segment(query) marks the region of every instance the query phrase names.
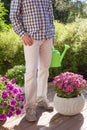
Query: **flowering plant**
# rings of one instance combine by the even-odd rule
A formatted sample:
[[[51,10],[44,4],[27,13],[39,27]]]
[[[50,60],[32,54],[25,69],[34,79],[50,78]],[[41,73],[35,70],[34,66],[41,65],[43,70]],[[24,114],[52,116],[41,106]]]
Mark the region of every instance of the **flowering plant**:
[[[10,117],[16,114],[17,115],[21,114],[21,112],[23,108],[24,101],[24,97],[22,95],[22,89],[21,91],[20,87],[17,86],[16,83],[15,79],[13,79],[10,81],[5,77],[1,77],[0,80],[0,120],[6,120],[8,116],[9,117]]]
[[[76,97],[80,95],[82,95],[80,94],[84,91],[82,90],[85,89],[87,83],[85,79],[84,80],[82,75],[81,75],[70,72],[64,72],[66,73],[62,73],[55,77],[54,78],[53,83],[55,92],[58,94],[56,95],[64,98],[69,98]]]

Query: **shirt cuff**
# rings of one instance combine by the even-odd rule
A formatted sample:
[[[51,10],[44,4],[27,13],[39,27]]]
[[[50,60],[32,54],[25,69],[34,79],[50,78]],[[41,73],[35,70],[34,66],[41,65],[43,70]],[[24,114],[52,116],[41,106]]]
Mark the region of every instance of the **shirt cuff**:
[[[19,35],[21,38],[26,34],[25,30],[24,32],[23,30]]]

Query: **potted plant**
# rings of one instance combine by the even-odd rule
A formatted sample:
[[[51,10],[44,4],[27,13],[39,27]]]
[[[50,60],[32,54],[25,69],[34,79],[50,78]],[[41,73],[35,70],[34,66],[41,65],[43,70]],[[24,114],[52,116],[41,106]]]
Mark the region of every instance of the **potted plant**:
[[[16,85],[16,83],[15,79],[13,79],[10,81],[5,77],[0,77],[0,120],[2,120],[2,121],[7,119],[7,117],[10,117],[14,115],[18,115],[22,113],[21,112],[23,108],[24,102],[24,98],[22,94],[22,91],[19,86]]]
[[[54,88],[55,93],[56,93],[54,97],[54,106],[57,111],[61,114],[66,115],[73,115],[77,114],[82,111],[83,107],[84,107],[85,101],[84,97],[82,93],[85,88],[87,83],[85,79],[84,79],[82,75],[73,73],[71,72],[64,72],[66,73],[62,73],[55,77],[54,78],[53,82]]]

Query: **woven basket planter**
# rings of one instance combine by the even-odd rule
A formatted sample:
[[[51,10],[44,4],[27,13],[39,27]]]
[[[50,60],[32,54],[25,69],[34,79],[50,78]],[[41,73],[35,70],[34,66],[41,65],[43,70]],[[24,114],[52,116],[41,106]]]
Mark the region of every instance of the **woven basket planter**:
[[[54,106],[57,112],[63,115],[68,115],[66,116],[75,115],[81,112],[85,104],[85,100],[84,95],[78,96],[79,97],[70,98],[66,98],[58,97],[57,94],[55,94],[54,99]]]

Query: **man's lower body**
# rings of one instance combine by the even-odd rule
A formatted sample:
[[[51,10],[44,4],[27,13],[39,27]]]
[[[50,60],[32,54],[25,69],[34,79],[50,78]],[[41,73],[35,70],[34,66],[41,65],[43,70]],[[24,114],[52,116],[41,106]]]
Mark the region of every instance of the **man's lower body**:
[[[48,84],[49,69],[51,61],[52,53],[52,39],[48,40],[43,40],[39,41],[37,40],[33,40],[33,44],[30,46],[25,46],[24,44],[24,50],[26,66],[25,79],[25,96],[26,104],[25,102],[26,115],[26,119],[30,121],[35,121],[36,119],[36,110],[35,112],[36,106],[43,107],[47,109],[52,109],[52,107],[48,106],[47,91],[47,86],[48,88],[47,82]]]

